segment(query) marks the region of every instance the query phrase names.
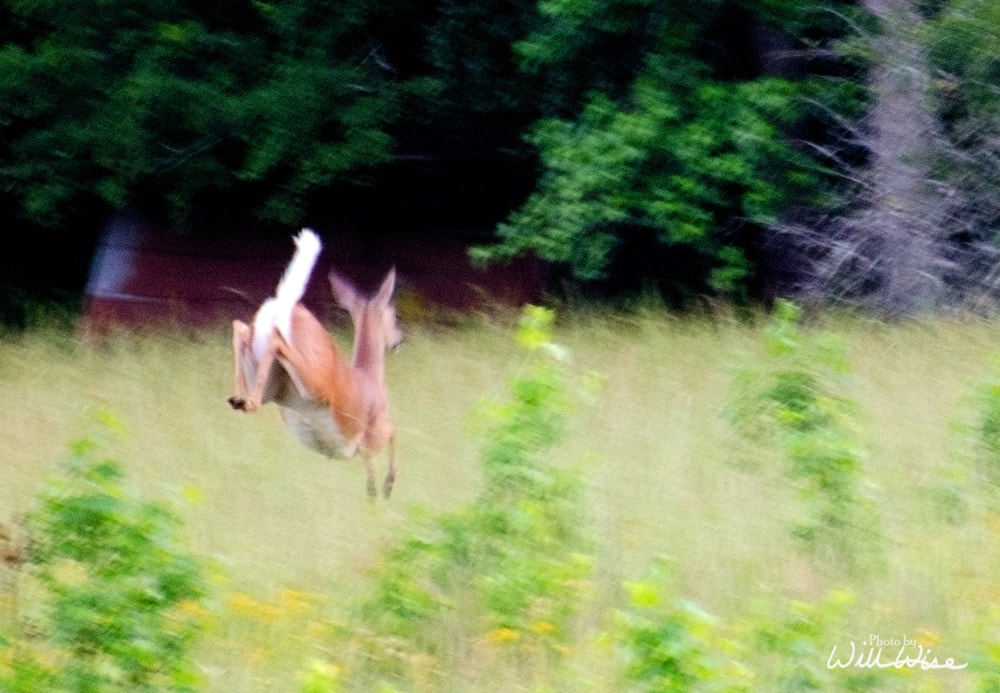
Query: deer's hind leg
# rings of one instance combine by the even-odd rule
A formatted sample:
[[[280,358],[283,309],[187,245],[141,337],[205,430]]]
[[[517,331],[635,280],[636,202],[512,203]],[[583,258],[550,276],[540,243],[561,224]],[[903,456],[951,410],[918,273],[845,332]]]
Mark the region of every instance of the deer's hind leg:
[[[369,502],[373,502],[377,499],[377,494],[375,476],[375,469],[373,456],[367,452],[362,453],[363,460],[366,470],[366,491]]]
[[[281,364],[290,363],[293,357],[287,343],[276,330],[272,330],[265,349],[258,359],[253,346],[253,330],[240,321],[234,321],[233,341],[235,364],[234,385],[237,393],[228,400],[234,409],[250,412],[258,410],[263,403],[274,399],[281,380],[274,377],[275,361]]]
[[[249,382],[254,376],[254,360],[251,341],[252,337],[252,330],[248,325],[238,320],[234,320],[232,341],[234,354],[234,393],[227,401],[233,409],[245,410],[246,402],[249,392]]]
[[[383,485],[383,497],[387,499],[390,497],[396,477],[398,469],[395,453],[395,435],[393,431],[389,436],[387,444],[388,456],[389,463],[387,473]]]
[[[289,345],[276,329],[272,329],[266,347],[258,361],[253,355],[252,347],[250,352],[255,371],[252,378],[253,386],[248,398],[242,407],[244,411],[256,411],[264,402],[273,400],[281,386],[281,377],[294,371],[294,365],[296,359]]]

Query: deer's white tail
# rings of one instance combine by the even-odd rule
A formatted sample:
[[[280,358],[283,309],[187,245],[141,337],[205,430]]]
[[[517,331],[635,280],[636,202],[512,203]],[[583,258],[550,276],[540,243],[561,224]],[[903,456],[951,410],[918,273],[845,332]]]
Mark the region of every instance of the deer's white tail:
[[[265,350],[272,329],[276,329],[290,344],[292,340],[291,329],[291,314],[295,304],[301,300],[321,249],[321,243],[318,236],[310,229],[304,228],[294,240],[297,247],[296,251],[277,287],[275,297],[267,299],[258,311],[253,328],[253,351],[259,357]]]

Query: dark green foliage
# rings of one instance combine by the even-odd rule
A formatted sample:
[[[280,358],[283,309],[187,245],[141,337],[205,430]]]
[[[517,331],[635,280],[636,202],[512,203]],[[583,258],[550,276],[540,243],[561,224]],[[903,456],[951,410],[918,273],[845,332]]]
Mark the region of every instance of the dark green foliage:
[[[121,1],[59,3],[43,0],[8,0],[0,8],[0,162],[4,203],[35,224],[60,226],[78,211],[134,207],[160,218],[183,219],[203,208],[236,204],[266,220],[295,225],[316,209],[328,209],[367,184],[409,189],[417,176],[441,182],[426,193],[443,201],[409,201],[403,193],[379,188],[369,199],[490,209],[483,224],[501,218],[533,188],[533,153],[542,161],[535,194],[500,227],[500,246],[481,256],[504,257],[530,251],[567,266],[582,280],[601,277],[624,238],[645,234],[670,251],[680,250],[699,261],[691,273],[699,288],[738,294],[753,270],[753,231],[795,205],[822,204],[829,174],[792,143],[803,123],[834,101],[851,102],[857,94],[811,81],[763,77],[754,30],[761,26],[803,48],[840,31],[831,15],[788,2],[655,3],[649,0],[409,1],[382,6],[350,0],[332,5],[308,1],[200,4],[171,0],[140,7]],[[507,170],[505,180],[483,180],[475,201],[447,199],[449,187],[468,170]]]
[[[630,254],[652,249],[643,277],[679,289],[742,298],[765,253],[775,247],[791,273],[812,277],[821,292],[853,295],[879,286],[879,270],[860,262],[848,285],[823,285],[825,260],[837,267],[838,226],[826,223],[832,211],[850,221],[865,193],[866,149],[878,149],[856,124],[866,107],[866,65],[881,60],[867,34],[875,22],[853,2],[586,0],[457,0],[321,3],[310,1],[199,4],[170,0],[139,6],[122,1],[57,3],[50,0],[3,0],[0,13],[0,205],[12,220],[57,228],[85,218],[87,224],[113,208],[134,207],[160,220],[178,221],[214,207],[244,210],[262,220],[289,226],[334,209],[348,217],[384,203],[384,223],[408,223],[414,206],[425,224],[499,225],[497,243],[474,251],[483,262],[533,252],[586,283],[633,271]],[[933,75],[932,92],[944,136],[933,144],[935,189],[942,191],[943,256],[934,266],[951,267],[940,283],[964,295],[967,283],[990,295],[999,209],[992,192],[1000,185],[996,132],[1000,125],[995,2],[920,0],[911,6],[922,13]]]
[[[995,192],[1000,182],[1000,146],[998,136],[1000,128],[1000,41],[995,28],[1000,24],[1000,6],[988,0],[960,0],[946,4],[934,21],[929,22],[925,32],[931,64],[935,71],[932,94],[950,146],[943,147],[937,177],[961,196],[955,212],[958,230],[966,244],[977,240],[995,246],[996,225],[1000,218],[1000,209]]]
[[[196,6],[179,0],[139,6],[125,2],[56,3],[28,0],[4,3],[11,26],[0,52],[0,159],[4,167],[3,190],[18,200],[26,217],[38,222],[59,222],[82,200],[95,197],[110,207],[146,203],[183,217],[199,198],[231,190],[238,182],[264,185],[261,213],[286,223],[300,220],[309,194],[343,180],[356,180],[388,156],[391,143],[384,126],[394,118],[397,91],[364,42],[365,7],[354,2],[322,7],[304,0],[294,3]]]
[[[808,80],[796,81],[753,74],[734,80],[728,75],[754,69],[732,63],[740,58],[731,56],[722,63],[703,53],[706,45],[721,40],[711,34],[729,21],[776,22],[802,31],[816,26],[814,14],[786,2],[736,8],[726,3],[675,3],[668,6],[645,2],[542,2],[543,26],[517,45],[527,71],[545,74],[559,86],[555,93],[562,101],[547,108],[560,117],[541,120],[533,129],[529,141],[538,149],[543,169],[536,193],[498,229],[500,245],[476,250],[479,258],[505,258],[528,251],[565,266],[580,280],[603,278],[618,246],[640,230],[652,232],[663,247],[689,250],[702,261],[702,270],[691,272],[704,289],[738,295],[754,269],[748,256],[747,229],[770,224],[794,205],[821,205],[833,173],[792,144],[791,132],[834,102],[857,98],[851,91]],[[565,74],[586,82],[565,86],[554,77]],[[574,93],[583,101],[578,111],[569,108]]]
[[[942,103],[951,107],[944,114],[962,118],[993,118],[999,109],[993,88],[1000,82],[1000,61],[996,58],[1000,40],[993,30],[1000,19],[1000,8],[986,0],[959,0],[951,3],[928,28],[930,54],[935,66],[944,71],[943,82],[936,85],[947,100]]]
[[[494,146],[516,146],[522,129],[538,116],[536,101],[541,87],[519,73],[513,45],[529,31],[535,16],[535,3],[524,0],[509,2],[490,0],[463,2],[459,0],[442,0],[435,5],[435,20],[427,30],[428,48],[426,58],[431,76],[438,88],[433,97],[418,105],[418,109],[426,111],[432,125],[448,130],[439,135],[454,147],[475,148]]]
[[[623,112],[604,96],[595,96],[576,123],[557,120],[541,122],[532,139],[539,146],[545,170],[537,192],[498,232],[504,243],[497,252],[507,256],[530,250],[551,261],[568,263],[577,277],[587,279],[601,278],[623,229],[642,227],[654,230],[662,244],[691,247],[707,258],[709,287],[721,291],[735,291],[751,271],[744,250],[732,244],[720,230],[727,228],[735,211],[747,223],[765,223],[774,219],[792,197],[816,184],[816,168],[782,141],[780,130],[794,121],[801,105],[790,82],[773,79],[728,86],[709,82],[698,85],[666,83],[666,65],[663,70],[653,69],[635,85],[635,108]]]

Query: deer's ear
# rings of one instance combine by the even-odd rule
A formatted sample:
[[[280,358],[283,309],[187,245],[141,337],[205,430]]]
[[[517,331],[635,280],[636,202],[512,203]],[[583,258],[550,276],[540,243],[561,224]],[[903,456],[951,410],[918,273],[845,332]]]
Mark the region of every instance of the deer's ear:
[[[353,285],[345,278],[335,271],[331,270],[328,276],[330,282],[333,295],[339,306],[351,312],[355,308],[359,300],[359,295]]]
[[[396,275],[395,267],[392,267],[384,279],[379,289],[373,298],[373,302],[383,305],[388,305],[392,297],[395,285]]]

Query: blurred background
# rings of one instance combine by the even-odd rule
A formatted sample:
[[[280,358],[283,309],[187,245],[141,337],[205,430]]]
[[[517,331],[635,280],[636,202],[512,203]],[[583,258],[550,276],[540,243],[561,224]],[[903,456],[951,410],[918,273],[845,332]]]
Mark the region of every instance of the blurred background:
[[[0,690],[330,692],[347,691],[1000,691],[1000,363],[995,312],[1000,274],[1000,4],[991,0],[804,2],[797,0],[455,0],[230,2],[0,0]],[[314,226],[325,246],[305,300],[347,353],[352,333],[321,275],[332,265],[367,290],[394,264],[406,347],[385,360],[402,469],[391,502],[367,503],[362,464],[331,462],[298,444],[270,405],[251,417],[231,410],[233,355],[228,320],[248,318],[281,276],[300,226]],[[831,667],[876,636],[951,658],[968,669]]]
[[[363,249],[349,259],[363,276],[378,276],[388,261],[385,250],[407,241],[426,266],[448,267],[471,246],[476,262],[534,256],[547,264],[517,271],[532,277],[510,302],[541,288],[598,297],[651,289],[680,307],[707,295],[742,301],[787,293],[848,301],[898,315],[952,305],[987,307],[995,301],[998,157],[997,6],[976,0],[887,2],[572,0],[407,0],[386,3],[250,2],[57,2],[22,0],[0,6],[0,204],[5,240],[0,265],[0,314],[6,322],[22,322],[25,298],[80,299],[96,252],[122,244],[121,214],[143,231],[137,254],[173,247],[174,258],[200,253],[208,261],[268,255],[267,239],[286,238],[304,224]],[[466,305],[469,297],[441,297],[432,288],[430,301]],[[407,259],[416,275],[434,273]]]

